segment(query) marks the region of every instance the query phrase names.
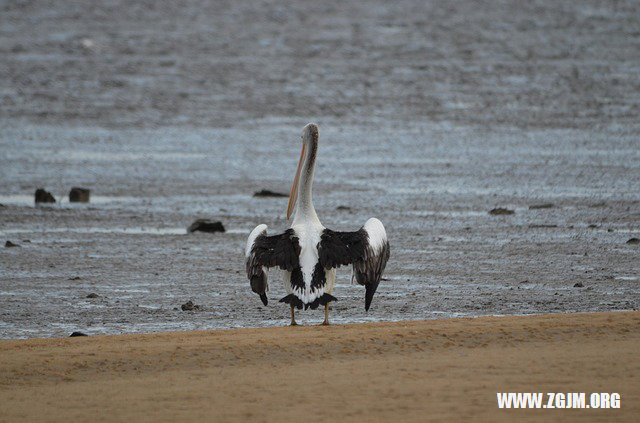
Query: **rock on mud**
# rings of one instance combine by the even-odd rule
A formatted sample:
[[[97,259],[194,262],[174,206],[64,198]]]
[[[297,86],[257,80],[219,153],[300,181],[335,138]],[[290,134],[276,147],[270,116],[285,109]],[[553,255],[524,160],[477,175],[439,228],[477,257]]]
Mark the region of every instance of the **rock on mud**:
[[[56,201],[53,195],[42,188],[38,188],[35,192],[35,203],[55,203]]]
[[[193,303],[194,302],[190,300],[186,303],[181,305],[182,312],[183,311],[199,311],[202,309],[200,305],[197,305]]]
[[[75,202],[88,203],[90,200],[90,190],[85,188],[73,187],[69,193],[69,202]]]
[[[265,189],[261,189],[263,190],[254,193],[253,196],[256,197],[288,197],[288,195],[283,193],[276,192],[269,190]]]
[[[9,240],[8,239],[5,243],[5,247],[7,248],[20,247],[20,245],[16,244]]]
[[[74,331],[70,336],[70,337],[87,336],[88,336],[88,335],[82,332],[76,331]]]
[[[491,215],[513,215],[515,212],[516,211],[504,208],[495,208],[489,211],[490,216]]]
[[[579,282],[575,283],[573,287],[576,288],[580,288],[584,287],[584,286],[582,282]]]
[[[98,298],[99,296],[99,295],[95,293],[91,293],[87,295],[86,298],[91,298],[89,299]]]
[[[210,233],[221,232],[225,232],[225,229],[221,221],[214,221],[207,219],[198,219],[192,223],[187,229],[189,233],[197,231],[205,232]]]
[[[529,208],[529,209],[533,210],[538,209],[547,209],[554,208],[555,206],[554,204],[550,203],[545,203],[543,204],[530,205]]]
[[[636,238],[631,238],[625,242],[628,244],[635,245],[640,244],[640,239]]]

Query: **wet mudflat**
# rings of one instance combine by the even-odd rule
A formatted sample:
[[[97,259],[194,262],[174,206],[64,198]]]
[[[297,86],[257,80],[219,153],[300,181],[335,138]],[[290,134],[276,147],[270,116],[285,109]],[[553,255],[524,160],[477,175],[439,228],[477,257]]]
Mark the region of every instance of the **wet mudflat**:
[[[320,125],[320,147],[314,194],[319,217],[330,229],[355,230],[373,215],[381,219],[388,231],[393,253],[370,312],[364,312],[364,290],[350,283],[350,268],[339,272],[332,317],[336,323],[507,314],[589,311],[634,310],[640,306],[639,248],[627,240],[640,237],[640,30],[637,3],[558,5],[550,1],[493,5],[401,3],[394,5],[287,5],[266,1],[257,6],[205,2],[95,5],[12,2],[2,5],[0,48],[0,239],[19,246],[0,248],[0,338],[65,336],[75,330],[93,334],[283,325],[288,321],[288,308],[276,302],[284,295],[279,271],[270,271],[269,305],[264,308],[244,277],[243,249],[248,232],[262,222],[273,232],[285,229],[286,198],[253,197],[261,189],[288,193],[298,157],[300,128],[311,120]],[[223,221],[226,233],[187,233],[187,228],[197,217]],[[71,204],[66,196],[73,185],[92,189],[90,204]],[[34,207],[33,192],[43,186],[59,200],[57,204]],[[299,316],[302,324],[321,323],[323,313],[307,311]],[[183,312],[188,299],[201,308]]]

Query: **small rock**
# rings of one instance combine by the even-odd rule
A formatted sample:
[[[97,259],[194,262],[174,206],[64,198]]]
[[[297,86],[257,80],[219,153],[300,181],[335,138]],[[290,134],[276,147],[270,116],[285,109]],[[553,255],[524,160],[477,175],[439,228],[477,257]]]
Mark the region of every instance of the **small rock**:
[[[86,298],[98,298],[99,296],[99,295],[95,293],[91,293],[87,295]]]
[[[554,204],[550,203],[545,203],[543,204],[531,205],[530,204],[529,209],[533,210],[538,209],[545,209],[554,208],[555,206]]]
[[[86,334],[78,331],[74,331],[70,336],[70,337],[87,336],[89,335]]]
[[[628,244],[635,245],[640,244],[640,239],[633,237],[635,238],[631,238],[625,242]]]
[[[263,190],[254,193],[253,196],[256,197],[288,197],[288,195],[283,193],[280,193],[265,189],[261,189]]]
[[[35,192],[35,203],[55,203],[56,201],[53,195],[42,188],[38,188]]]
[[[513,215],[515,212],[512,210],[511,210],[504,208],[495,208],[489,211],[490,216],[491,215]]]
[[[590,224],[589,223],[588,228],[595,229],[593,228],[598,228],[598,225],[596,224]]]
[[[206,219],[198,219],[189,226],[188,231],[190,233],[197,231],[212,233],[219,232],[225,232],[225,229],[223,225],[220,221],[214,221]]]
[[[573,287],[576,288],[581,288],[585,285],[582,284],[584,283],[579,282],[575,283]]]
[[[196,311],[201,310],[201,306],[200,305],[196,305],[193,303],[194,302],[190,300],[186,303],[181,305],[182,312],[183,311]]]
[[[350,207],[341,205],[341,206],[336,207],[336,210],[343,211],[350,211],[351,209]]]
[[[4,204],[0,203],[0,208],[5,208],[6,206]]]
[[[20,247],[20,245],[14,243],[8,240],[5,243],[5,247],[8,248],[16,247]]]
[[[81,277],[77,276],[73,277],[67,279],[71,281],[81,280]]]
[[[90,190],[85,188],[73,187],[69,193],[69,202],[77,202],[88,203],[90,200]]]
[[[22,242],[25,243],[31,243],[31,240],[27,239],[23,239]]]

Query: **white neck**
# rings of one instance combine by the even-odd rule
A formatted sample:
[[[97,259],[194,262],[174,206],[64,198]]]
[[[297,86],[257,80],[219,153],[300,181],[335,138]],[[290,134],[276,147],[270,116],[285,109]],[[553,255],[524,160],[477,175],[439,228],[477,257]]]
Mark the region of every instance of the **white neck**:
[[[293,221],[292,226],[305,222],[309,222],[320,223],[313,204],[312,193],[313,180],[315,169],[317,153],[317,142],[310,141],[305,155],[303,167],[301,170],[298,198],[298,203]]]

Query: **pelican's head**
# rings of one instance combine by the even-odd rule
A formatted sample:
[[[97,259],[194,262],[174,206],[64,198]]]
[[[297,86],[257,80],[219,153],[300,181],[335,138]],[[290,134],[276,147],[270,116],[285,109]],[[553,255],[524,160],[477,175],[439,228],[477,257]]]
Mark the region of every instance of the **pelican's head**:
[[[319,134],[317,125],[313,123],[309,123],[302,129],[302,148],[298,165],[290,193],[287,211],[287,220],[289,219],[295,208],[298,196],[298,189],[300,176],[303,165],[305,161],[306,153],[311,149],[315,149],[317,145]]]
[[[309,123],[303,128],[302,133],[302,139],[303,145],[308,145],[312,142],[318,143],[318,134],[319,134],[317,125],[313,123]]]

